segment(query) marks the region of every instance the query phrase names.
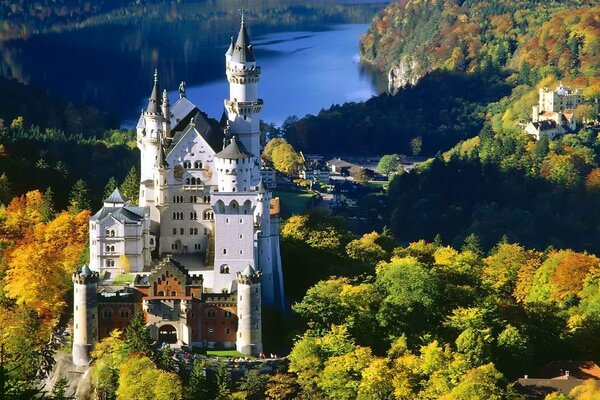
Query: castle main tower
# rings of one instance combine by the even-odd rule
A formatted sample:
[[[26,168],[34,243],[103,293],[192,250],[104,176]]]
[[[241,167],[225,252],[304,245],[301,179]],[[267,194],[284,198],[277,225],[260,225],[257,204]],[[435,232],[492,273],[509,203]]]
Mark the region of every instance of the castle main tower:
[[[73,339],[72,357],[74,365],[83,366],[88,365],[90,361],[90,353],[98,339],[97,286],[99,276],[97,272],[92,272],[87,265],[84,265],[81,270],[73,273],[72,278],[74,285],[74,306]]]
[[[230,86],[230,96],[224,102],[231,128],[231,134],[236,136],[243,144],[247,150],[256,157],[260,157],[260,115],[264,101],[258,98],[257,89],[261,71],[260,67],[256,65],[256,61],[245,24],[243,14],[237,40],[231,44],[226,54],[226,73]]]
[[[157,206],[158,191],[157,172],[163,160],[163,153],[162,144],[165,137],[165,130],[170,130],[170,123],[163,113],[169,112],[169,107],[168,100],[161,103],[159,96],[160,92],[158,78],[158,73],[155,69],[153,87],[146,111],[143,111],[136,128],[137,132],[137,147],[139,148],[141,157],[139,206],[143,207],[150,206],[150,230],[153,234],[157,235],[159,230],[160,216]]]
[[[261,289],[261,273],[255,271],[250,265],[243,271],[237,273],[237,282],[238,288],[237,293],[238,327],[236,343],[236,348],[239,353],[250,355],[257,355],[263,351],[262,344]]]

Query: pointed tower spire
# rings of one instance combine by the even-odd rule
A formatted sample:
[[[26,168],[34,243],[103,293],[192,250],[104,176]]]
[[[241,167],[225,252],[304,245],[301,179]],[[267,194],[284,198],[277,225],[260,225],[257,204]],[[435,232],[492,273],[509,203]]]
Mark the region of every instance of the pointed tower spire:
[[[253,53],[252,47],[248,33],[246,28],[244,14],[242,9],[242,15],[240,29],[233,51],[232,57],[232,61],[239,63],[251,62],[255,62],[256,60]]]
[[[147,113],[151,113],[155,114],[159,113],[159,96],[158,73],[158,69],[155,69],[154,76],[154,83],[151,95],[149,101],[147,109]]]

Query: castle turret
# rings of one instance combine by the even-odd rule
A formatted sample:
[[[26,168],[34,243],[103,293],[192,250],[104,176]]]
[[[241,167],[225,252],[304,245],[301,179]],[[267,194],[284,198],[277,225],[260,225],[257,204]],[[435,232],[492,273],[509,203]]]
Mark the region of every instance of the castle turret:
[[[237,299],[238,321],[238,327],[236,343],[236,348],[238,352],[248,355],[257,355],[263,351],[262,345],[261,304],[261,273],[256,271],[250,266],[237,274]]]
[[[252,178],[255,167],[255,158],[252,153],[247,150],[242,142],[233,137],[228,145],[220,152],[215,155],[215,165],[218,175],[218,186],[217,190],[220,192],[248,192],[252,184]]]
[[[255,224],[258,228],[257,235],[257,247],[258,267],[262,274],[262,300],[267,307],[284,310],[284,305],[281,264],[278,246],[279,240],[279,225],[278,220],[271,215],[271,208],[272,194],[266,188],[261,178],[256,189],[256,195]]]
[[[151,229],[152,233],[158,234],[160,216],[156,207],[157,174],[156,172],[162,161],[161,159],[162,141],[164,137],[164,129],[170,129],[169,123],[165,123],[164,113],[169,111],[169,107],[168,103],[161,106],[159,95],[160,91],[157,70],[155,70],[153,87],[146,111],[143,111],[137,126],[137,145],[140,150],[140,185],[139,204],[141,207],[150,206]]]
[[[98,339],[98,323],[97,300],[97,285],[99,276],[97,272],[92,272],[85,264],[81,270],[73,273],[72,278],[74,286],[74,303],[73,340],[72,356],[74,364],[81,366],[88,365],[90,361],[90,353]]]
[[[257,88],[260,76],[261,70],[257,65],[244,20],[242,15],[241,27],[236,41],[226,53],[226,73],[230,86],[230,96],[224,103],[231,126],[231,133],[236,135],[250,153],[257,157],[260,155],[260,115],[264,101],[258,98]]]
[[[171,139],[172,137],[170,126],[170,102],[169,102],[167,90],[163,90],[161,108],[163,119],[163,124],[162,128],[164,135],[165,139]]]

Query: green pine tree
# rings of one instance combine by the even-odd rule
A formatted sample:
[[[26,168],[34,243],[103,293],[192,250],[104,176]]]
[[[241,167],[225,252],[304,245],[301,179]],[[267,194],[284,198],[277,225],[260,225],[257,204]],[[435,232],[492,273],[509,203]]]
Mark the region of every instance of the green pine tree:
[[[152,342],[153,342],[150,332],[145,325],[143,313],[136,313],[131,319],[129,324],[125,330],[125,346],[129,352],[138,353],[148,356],[152,358],[153,352]]]
[[[260,400],[264,399],[264,394],[266,390],[267,386],[268,379],[268,375],[263,374],[257,369],[249,369],[243,376],[239,384],[239,390],[243,392],[246,400]]]
[[[478,256],[482,256],[483,255],[483,251],[481,245],[479,237],[475,234],[471,232],[465,239],[462,247],[461,248],[462,251],[470,251]]]
[[[89,198],[89,190],[85,182],[80,178],[74,185],[69,196],[70,206],[69,208],[74,212],[79,212],[85,210],[91,210],[91,206]]]
[[[118,186],[118,182],[117,181],[114,177],[110,177],[105,187],[103,199],[105,199],[109,197]]]
[[[132,167],[121,185],[120,189],[123,195],[124,195],[132,201],[132,203],[136,204],[138,203],[139,193],[140,179],[137,172],[136,168]]]
[[[172,350],[169,346],[166,346],[159,350],[157,361],[157,366],[161,369],[168,372],[177,372],[178,368],[177,362],[174,357],[174,354]]]
[[[44,193],[44,198],[41,206],[41,210],[42,217],[44,222],[47,222],[53,219],[55,215],[54,193],[51,187],[48,187]]]
[[[53,400],[66,400],[72,398],[66,396],[66,391],[68,387],[68,381],[65,377],[60,377],[55,383],[52,389],[51,396],[50,398]]]
[[[231,392],[232,380],[230,371],[229,371],[224,363],[220,363],[215,372],[215,377],[216,383],[215,387],[216,389],[215,400],[231,400]]]
[[[185,391],[184,398],[187,400],[210,400],[214,398],[211,392],[211,386],[210,386],[206,375],[205,364],[199,360],[195,360],[189,378],[188,383],[185,387]]]

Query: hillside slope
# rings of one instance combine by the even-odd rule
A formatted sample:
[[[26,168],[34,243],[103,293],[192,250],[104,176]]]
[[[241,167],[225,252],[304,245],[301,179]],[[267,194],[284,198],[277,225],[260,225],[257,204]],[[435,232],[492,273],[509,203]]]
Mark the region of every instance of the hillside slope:
[[[599,3],[592,0],[558,1],[524,0],[495,0],[483,2],[472,0],[404,0],[389,5],[382,13],[375,17],[368,31],[361,39],[360,47],[362,59],[375,65],[384,72],[399,67],[407,78],[419,77],[435,69],[454,71],[476,72],[498,70],[507,67],[518,68],[521,62],[534,52],[539,52],[536,63],[539,68],[547,68],[557,71],[590,73],[589,63],[598,55],[598,7],[589,9]],[[567,29],[555,30],[559,25],[565,25]]]

